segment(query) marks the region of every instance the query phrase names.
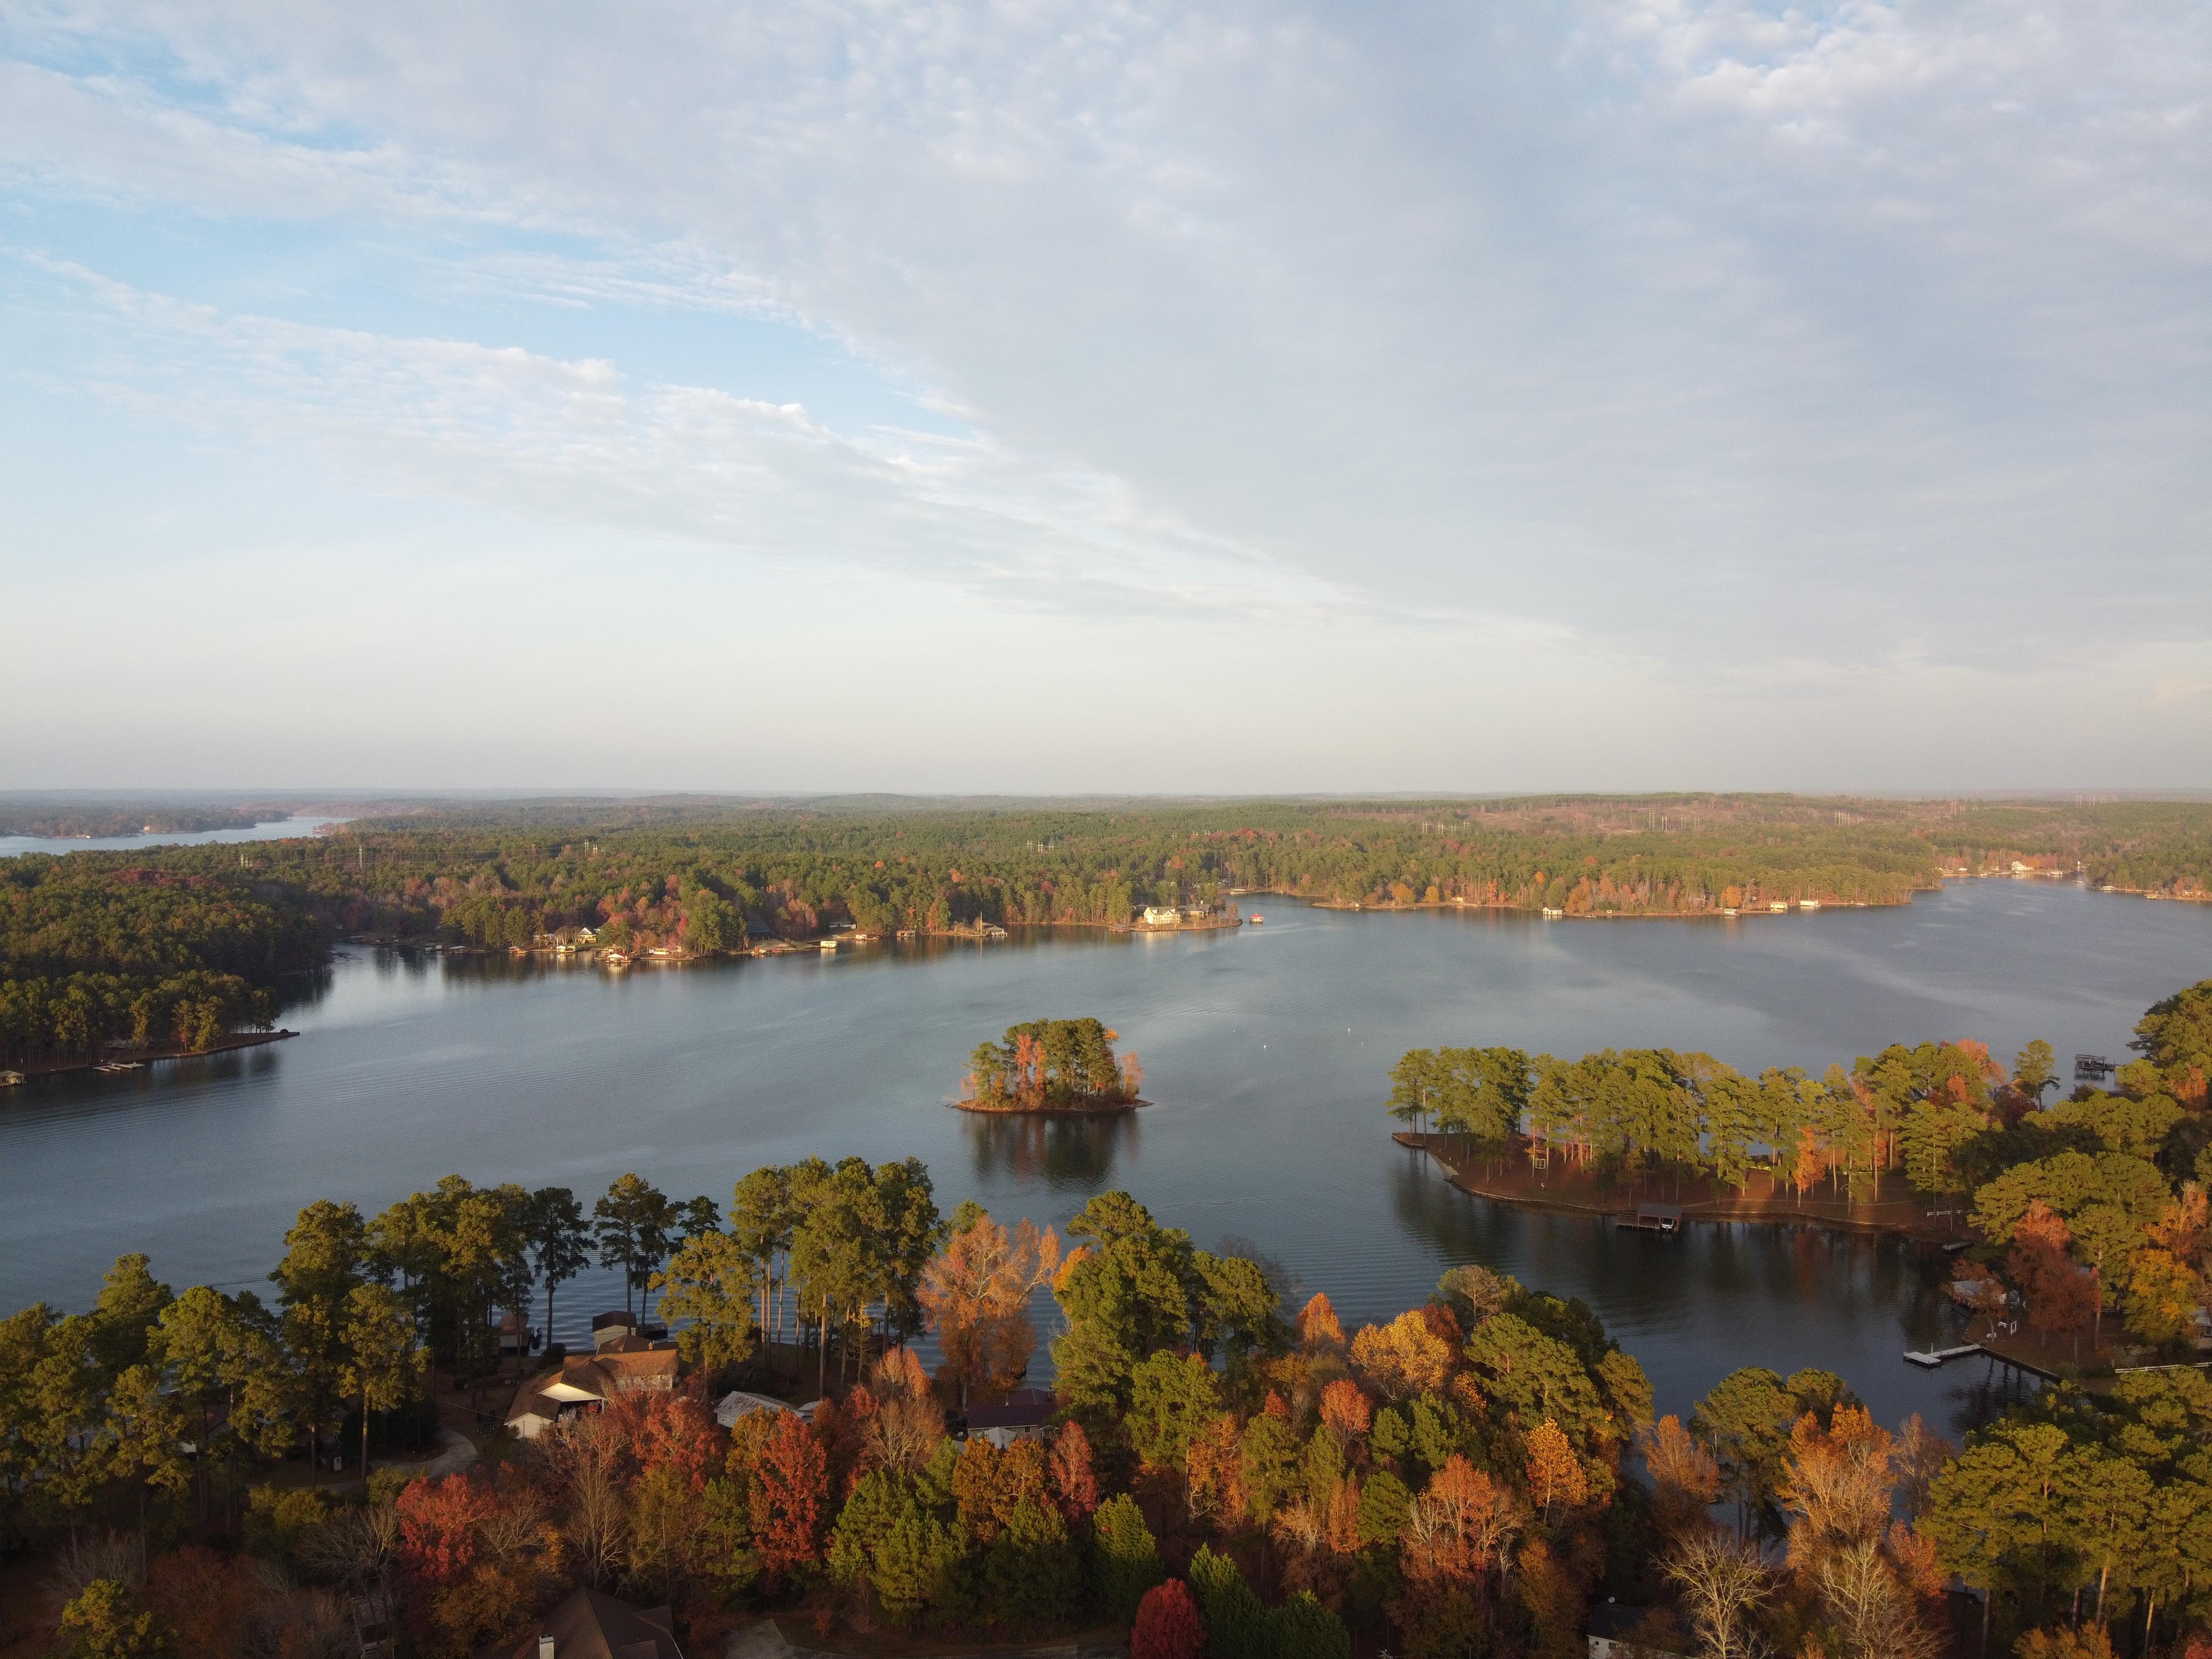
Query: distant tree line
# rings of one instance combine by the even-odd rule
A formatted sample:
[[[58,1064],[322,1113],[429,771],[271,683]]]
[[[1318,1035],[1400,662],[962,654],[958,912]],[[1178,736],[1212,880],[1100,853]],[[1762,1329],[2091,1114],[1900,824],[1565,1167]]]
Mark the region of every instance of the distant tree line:
[[[848,927],[867,933],[972,933],[988,927],[1124,925],[1145,904],[1212,904],[1234,889],[1382,909],[1453,904],[1591,916],[1700,915],[1778,902],[1898,903],[1936,884],[1944,867],[2002,867],[2013,854],[2081,864],[2092,881],[2179,896],[2200,891],[2211,869],[2212,805],[1907,803],[1766,796],[1668,796],[1411,803],[1266,802],[870,809],[857,802],[743,809],[726,803],[513,803],[445,816],[357,821],[333,835],[285,842],[16,858],[0,865],[0,1050],[15,1061],[86,1057],[112,1037],[201,1046],[209,1035],[270,1018],[278,979],[316,963],[328,939],[364,936],[520,950],[585,935],[611,948],[705,956]]]

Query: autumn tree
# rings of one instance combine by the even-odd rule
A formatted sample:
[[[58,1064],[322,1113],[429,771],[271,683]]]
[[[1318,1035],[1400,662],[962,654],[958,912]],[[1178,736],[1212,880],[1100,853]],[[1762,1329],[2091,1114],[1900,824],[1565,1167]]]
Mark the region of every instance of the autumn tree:
[[[1060,1269],[1060,1244],[1052,1229],[1039,1230],[1024,1218],[1010,1232],[981,1210],[957,1218],[952,1232],[923,1273],[918,1292],[921,1305],[944,1356],[938,1375],[957,1391],[958,1403],[964,1408],[973,1394],[988,1399],[1012,1388],[1026,1370],[1036,1340],[1028,1310],[1034,1291],[1051,1283]]]

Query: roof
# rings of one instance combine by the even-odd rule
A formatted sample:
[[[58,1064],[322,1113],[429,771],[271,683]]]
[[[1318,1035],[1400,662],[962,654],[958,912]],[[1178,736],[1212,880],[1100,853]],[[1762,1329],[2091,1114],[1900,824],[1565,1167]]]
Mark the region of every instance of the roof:
[[[617,1310],[602,1313],[594,1316],[591,1322],[591,1328],[594,1332],[617,1326],[635,1329],[641,1322],[637,1316],[625,1310]]]
[[[679,1355],[673,1348],[656,1348],[641,1352],[611,1352],[567,1357],[558,1370],[541,1373],[521,1384],[505,1421],[512,1424],[531,1414],[554,1419],[563,1407],[591,1401],[605,1401],[629,1389],[672,1387],[678,1372]]]
[[[1017,1389],[1000,1404],[971,1407],[966,1414],[970,1432],[994,1428],[1032,1427],[1047,1423],[1057,1410],[1056,1397],[1049,1391],[1034,1389]]]
[[[1620,1639],[1626,1637],[1650,1610],[1646,1607],[1622,1605],[1609,1601],[1589,1607],[1586,1626],[1589,1635],[1603,1638]]]
[[[759,1411],[786,1412],[811,1418],[811,1409],[801,1412],[786,1403],[762,1395],[744,1391],[732,1391],[723,1397],[717,1404],[715,1410],[716,1420],[725,1428],[732,1427],[742,1418]]]
[[[538,1630],[513,1644],[480,1650],[477,1659],[538,1659],[540,1635],[552,1637],[556,1659],[684,1659],[673,1636],[671,1607],[641,1608],[592,1589],[579,1589],[538,1620]]]

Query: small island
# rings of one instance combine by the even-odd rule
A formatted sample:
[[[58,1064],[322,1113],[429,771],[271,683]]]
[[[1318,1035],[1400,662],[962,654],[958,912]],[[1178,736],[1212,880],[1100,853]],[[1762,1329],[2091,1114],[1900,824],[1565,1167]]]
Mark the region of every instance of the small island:
[[[1080,1115],[1125,1111],[1146,1103],[1139,1097],[1143,1073],[1135,1054],[1117,1060],[1113,1047],[1118,1035],[1095,1018],[1035,1020],[1009,1027],[1001,1042],[980,1044],[973,1054],[957,1105],[963,1110],[994,1113]]]

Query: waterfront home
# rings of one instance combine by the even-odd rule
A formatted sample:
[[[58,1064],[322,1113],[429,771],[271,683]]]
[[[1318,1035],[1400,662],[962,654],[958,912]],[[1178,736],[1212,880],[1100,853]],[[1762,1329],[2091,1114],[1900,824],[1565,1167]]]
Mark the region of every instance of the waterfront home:
[[[1147,927],[1170,927],[1179,925],[1182,920],[1182,911],[1178,907],[1148,905],[1142,913],[1142,923]]]
[[[672,1608],[665,1605],[647,1609],[590,1588],[580,1588],[556,1605],[538,1621],[538,1632],[514,1642],[478,1650],[474,1659],[684,1659],[673,1634]]]
[[[734,1390],[724,1396],[715,1406],[716,1421],[726,1430],[732,1429],[742,1418],[763,1411],[789,1413],[808,1422],[812,1420],[818,1401],[795,1407],[769,1396],[741,1390]]]
[[[1030,1388],[1017,1389],[999,1405],[971,1407],[967,1413],[967,1438],[983,1438],[1002,1451],[1018,1441],[1042,1437],[1057,1409],[1055,1396],[1049,1391]]]
[[[678,1354],[672,1346],[565,1357],[558,1369],[542,1373],[521,1384],[506,1419],[507,1426],[523,1439],[532,1440],[565,1417],[598,1410],[621,1395],[635,1392],[665,1392],[674,1388],[678,1369]]]

